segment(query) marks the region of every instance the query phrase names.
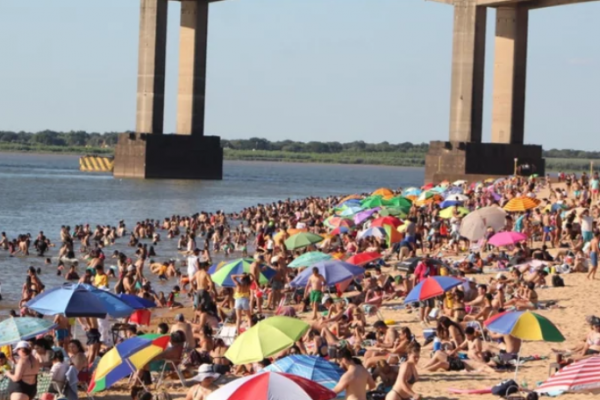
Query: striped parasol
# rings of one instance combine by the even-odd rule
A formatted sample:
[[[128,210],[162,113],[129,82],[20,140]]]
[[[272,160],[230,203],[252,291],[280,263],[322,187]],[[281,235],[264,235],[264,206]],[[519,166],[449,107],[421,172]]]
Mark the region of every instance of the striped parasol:
[[[511,199],[503,208],[509,212],[523,212],[532,209],[536,207],[540,204],[540,200],[538,199],[527,197],[519,197]]]
[[[600,356],[594,356],[574,363],[565,367],[552,376],[536,389],[534,390],[539,393],[547,393],[553,395],[566,392],[600,392]]]

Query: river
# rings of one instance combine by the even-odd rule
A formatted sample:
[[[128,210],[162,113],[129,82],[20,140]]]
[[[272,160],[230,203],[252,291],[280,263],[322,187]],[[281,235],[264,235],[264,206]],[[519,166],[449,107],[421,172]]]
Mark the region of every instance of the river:
[[[173,214],[188,215],[201,211],[237,211],[247,206],[285,199],[372,191],[380,187],[396,188],[421,185],[424,179],[424,168],[348,165],[247,162],[226,161],[224,165],[224,179],[219,181],[153,180],[114,179],[110,174],[83,173],[78,170],[78,157],[70,155],[0,153],[0,231],[5,231],[10,239],[21,233],[30,233],[34,237],[42,230],[52,241],[57,242],[60,225],[97,224],[115,224],[124,219],[128,227],[145,218],[162,219]],[[55,274],[57,248],[52,248],[48,255],[52,260],[52,266],[44,266],[44,259],[34,256],[9,258],[6,251],[0,249],[0,279],[3,297],[2,308],[17,306],[26,268],[31,265],[42,268],[42,280],[48,288],[65,282]],[[176,256],[175,243],[164,241],[157,246],[158,260]],[[123,239],[104,252],[109,253],[116,249],[128,254],[132,252]]]

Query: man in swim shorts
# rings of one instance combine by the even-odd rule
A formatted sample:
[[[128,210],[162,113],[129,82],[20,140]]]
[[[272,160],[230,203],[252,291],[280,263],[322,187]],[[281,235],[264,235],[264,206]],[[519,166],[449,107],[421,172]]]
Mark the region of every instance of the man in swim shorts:
[[[326,283],[325,279],[319,272],[318,268],[314,266],[313,272],[308,281],[305,290],[305,298],[309,298],[310,304],[312,305],[313,315],[313,320],[317,319],[318,306],[320,305],[323,295],[323,287]]]

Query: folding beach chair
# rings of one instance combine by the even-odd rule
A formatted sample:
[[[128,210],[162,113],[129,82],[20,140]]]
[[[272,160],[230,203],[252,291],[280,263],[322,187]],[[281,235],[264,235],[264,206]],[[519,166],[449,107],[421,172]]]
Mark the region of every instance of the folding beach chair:
[[[230,346],[232,345],[234,341],[237,336],[237,330],[235,326],[227,326],[223,325],[219,330],[215,336],[217,338],[218,338],[222,339],[225,345]]]
[[[165,373],[170,372],[166,367],[171,367],[173,373],[174,371],[183,387],[190,387],[197,383],[192,381],[188,382],[184,377],[183,372],[181,368],[182,363],[178,364],[171,360],[165,360],[163,367],[160,373],[156,382],[156,388],[160,387],[164,384],[165,378]]]
[[[44,373],[39,373],[37,376],[37,392],[36,397],[37,399],[41,398],[42,394],[49,393],[51,385],[52,385],[52,373],[48,372],[42,372]]]

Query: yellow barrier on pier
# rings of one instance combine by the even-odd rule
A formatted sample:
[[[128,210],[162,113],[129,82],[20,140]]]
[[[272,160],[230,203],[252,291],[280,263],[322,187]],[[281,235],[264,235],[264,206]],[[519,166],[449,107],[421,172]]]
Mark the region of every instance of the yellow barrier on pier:
[[[114,157],[88,155],[89,156],[83,156],[79,159],[80,167],[80,171],[87,172],[113,172],[114,164]]]

